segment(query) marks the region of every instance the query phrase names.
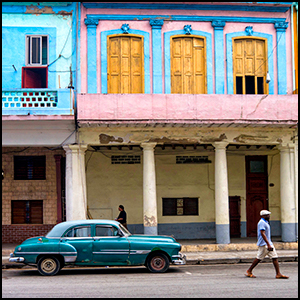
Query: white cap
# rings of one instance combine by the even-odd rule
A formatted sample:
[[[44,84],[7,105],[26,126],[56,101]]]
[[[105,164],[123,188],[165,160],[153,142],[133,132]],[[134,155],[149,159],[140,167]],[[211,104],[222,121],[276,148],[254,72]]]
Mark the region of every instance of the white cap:
[[[260,216],[266,215],[270,215],[272,213],[270,211],[266,210],[261,210],[260,212]]]

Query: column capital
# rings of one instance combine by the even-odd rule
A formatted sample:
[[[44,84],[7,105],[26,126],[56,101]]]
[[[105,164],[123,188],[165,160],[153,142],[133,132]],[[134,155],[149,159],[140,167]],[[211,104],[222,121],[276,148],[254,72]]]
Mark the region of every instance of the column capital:
[[[224,21],[218,20],[214,20],[211,22],[212,28],[213,26],[215,30],[223,30],[223,29],[226,24],[226,22]]]
[[[158,143],[152,142],[148,142],[150,143],[141,143],[140,145],[143,149],[144,150],[154,150],[154,149],[157,144]]]
[[[84,152],[88,149],[88,145],[86,144],[67,144],[69,145],[64,145],[63,147],[66,152],[69,151],[79,151],[77,150]]]
[[[216,142],[212,143],[212,144],[216,151],[217,150],[222,149],[226,149],[226,148],[229,143],[227,142]]]
[[[98,23],[99,25],[99,20],[94,19],[90,18],[86,18],[85,17],[84,22],[86,26],[91,28],[92,27],[97,27]]]
[[[277,32],[285,32],[288,27],[288,24],[290,23],[283,21],[278,21],[280,22],[276,22],[275,21],[274,26]]]
[[[277,146],[277,147],[280,152],[284,152],[289,151],[293,148],[293,144],[285,143],[283,143]]]
[[[164,20],[162,19],[150,19],[149,22],[152,27],[152,29],[161,29],[164,23]]]

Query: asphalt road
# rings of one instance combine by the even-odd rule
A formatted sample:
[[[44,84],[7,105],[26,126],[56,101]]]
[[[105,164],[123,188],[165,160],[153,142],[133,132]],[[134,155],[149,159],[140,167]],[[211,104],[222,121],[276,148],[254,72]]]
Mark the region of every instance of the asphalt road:
[[[183,298],[187,297],[232,298],[256,297],[263,298],[298,298],[298,263],[294,262],[290,263],[286,262],[280,265],[281,272],[291,277],[287,280],[275,279],[275,273],[272,263],[259,264],[254,271],[257,278],[248,278],[244,276],[245,271],[249,266],[245,264],[229,265],[197,265],[171,266],[168,272],[161,274],[149,273],[145,267],[80,268],[64,269],[56,276],[50,277],[41,276],[36,269],[2,269],[2,298],[86,298],[90,297],[97,298],[103,297],[114,298],[123,298],[134,297],[145,298],[149,297],[158,298]]]

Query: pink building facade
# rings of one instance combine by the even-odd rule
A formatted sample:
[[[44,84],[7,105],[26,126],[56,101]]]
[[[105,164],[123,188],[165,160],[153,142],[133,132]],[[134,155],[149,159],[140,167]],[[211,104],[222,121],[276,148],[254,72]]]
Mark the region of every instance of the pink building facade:
[[[260,209],[272,210],[272,234],[281,237],[283,241],[295,241],[297,237],[297,208],[298,98],[293,92],[292,29],[290,25],[291,13],[291,3],[259,2],[261,3],[213,2],[136,3],[86,2],[81,4],[79,21],[80,53],[77,94],[77,117],[78,131],[77,144],[65,146],[67,167],[66,172],[66,186],[67,219],[107,217],[116,217],[118,204],[123,204],[128,214],[128,229],[136,233],[173,235],[180,239],[216,239],[217,243],[230,243],[230,237],[254,237]],[[120,40],[138,36],[142,41],[142,92],[115,92],[112,79],[113,68],[122,68],[114,65],[112,37]],[[204,67],[198,73],[200,82],[194,85],[196,90],[203,83],[202,92],[179,92],[174,78],[180,73],[183,84],[190,88],[188,78],[196,78],[197,65],[201,62],[183,46],[191,42],[205,41],[200,57]],[[125,57],[121,42],[116,51]],[[121,89],[125,79],[120,74]],[[175,45],[176,41],[182,44],[178,49]],[[194,52],[200,50],[199,46],[194,46]],[[121,65],[126,59],[117,60]],[[187,67],[192,60],[193,68]]]

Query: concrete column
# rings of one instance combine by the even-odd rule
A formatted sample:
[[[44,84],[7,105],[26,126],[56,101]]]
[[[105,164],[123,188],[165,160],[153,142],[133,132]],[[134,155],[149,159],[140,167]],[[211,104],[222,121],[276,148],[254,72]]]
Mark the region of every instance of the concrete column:
[[[293,174],[291,166],[291,157],[290,153],[292,148],[289,144],[283,144],[278,147],[280,151],[280,187],[281,209],[281,219],[282,241],[285,242],[292,242],[296,241],[296,225],[295,218],[296,214],[295,209],[295,196],[293,182],[294,184]]]
[[[157,225],[157,211],[156,188],[156,183],[155,166],[154,149],[157,143],[142,143],[141,146],[143,149],[143,214],[144,232],[145,234],[156,235],[158,234]]]
[[[296,236],[298,241],[298,135],[297,137],[296,135],[294,143],[295,142],[294,146],[295,150],[294,168],[295,179],[294,177],[295,184],[294,186],[295,196],[295,213],[296,231]]]
[[[226,146],[229,144],[226,142],[216,142],[212,144],[215,148],[215,206],[216,240],[217,244],[226,244],[230,243],[230,232],[229,209],[229,205],[228,182],[227,169]]]
[[[63,147],[66,152],[66,221],[74,220],[78,220],[87,219],[87,207],[86,184],[85,161],[85,152],[87,149],[87,145],[71,145],[71,144]]]

